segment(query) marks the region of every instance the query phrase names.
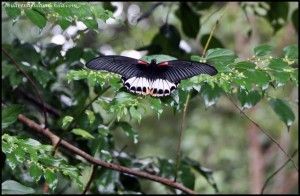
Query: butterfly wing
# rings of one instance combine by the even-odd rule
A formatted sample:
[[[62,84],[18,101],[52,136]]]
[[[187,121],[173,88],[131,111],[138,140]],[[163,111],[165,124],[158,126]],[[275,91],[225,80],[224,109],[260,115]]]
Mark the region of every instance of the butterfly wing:
[[[202,63],[193,61],[173,60],[174,61],[169,61],[163,62],[158,64],[158,66],[163,72],[164,78],[172,82],[180,82],[180,80],[185,79],[201,74],[207,74],[212,76],[217,74],[217,71],[215,67],[206,63]]]
[[[88,62],[86,65],[89,69],[98,70],[103,70],[119,74],[126,78],[130,78],[131,77],[136,76],[142,73],[142,67],[148,64],[147,62],[128,57],[113,55],[107,55],[109,56],[104,56],[95,58]]]

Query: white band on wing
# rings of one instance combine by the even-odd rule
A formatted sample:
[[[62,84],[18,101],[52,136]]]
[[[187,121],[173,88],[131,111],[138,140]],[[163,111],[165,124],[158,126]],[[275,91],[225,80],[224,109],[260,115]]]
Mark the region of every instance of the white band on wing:
[[[174,83],[164,79],[150,79],[142,77],[131,77],[133,78],[126,79],[122,79],[125,87],[130,91],[134,93],[145,95],[149,95],[157,97],[168,96],[171,92],[175,90],[177,86],[178,85]]]

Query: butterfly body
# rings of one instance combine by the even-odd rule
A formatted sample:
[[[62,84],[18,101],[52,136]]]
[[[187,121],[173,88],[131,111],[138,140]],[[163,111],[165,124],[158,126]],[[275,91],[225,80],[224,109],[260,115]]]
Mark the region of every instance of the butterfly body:
[[[121,56],[112,55],[110,56],[105,56],[96,58],[87,63],[87,67],[91,69],[108,71],[122,75],[123,84],[127,90],[133,93],[144,95],[150,95],[156,97],[161,97],[170,95],[177,87],[179,83],[182,79],[186,79],[199,74],[205,74],[214,75],[218,72],[214,67],[208,64],[191,61],[174,60],[157,63],[156,59],[152,59],[150,63],[145,61]]]

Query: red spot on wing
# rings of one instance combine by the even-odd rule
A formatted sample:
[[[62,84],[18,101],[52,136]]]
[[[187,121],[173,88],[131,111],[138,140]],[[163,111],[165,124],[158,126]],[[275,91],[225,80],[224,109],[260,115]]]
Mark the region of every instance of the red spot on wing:
[[[149,63],[145,61],[141,60],[138,60],[138,64],[144,65],[148,65]]]
[[[158,64],[159,67],[170,66],[168,62],[162,62]]]

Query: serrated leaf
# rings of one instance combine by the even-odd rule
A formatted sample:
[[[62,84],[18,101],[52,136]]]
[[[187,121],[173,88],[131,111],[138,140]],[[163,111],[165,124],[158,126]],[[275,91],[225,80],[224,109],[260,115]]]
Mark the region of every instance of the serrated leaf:
[[[186,165],[182,165],[180,169],[180,177],[184,185],[189,188],[193,190],[194,189],[195,181],[195,175],[191,172],[191,168]]]
[[[212,105],[216,104],[217,101],[220,96],[221,96],[222,90],[219,86],[216,85],[213,87],[206,83],[201,87],[201,96],[203,97],[205,104],[206,107],[212,106]]]
[[[31,22],[38,26],[38,27],[42,29],[43,28],[44,28],[47,22],[47,20],[45,16],[39,12],[33,9],[26,9],[25,12],[26,16],[31,20]]]
[[[30,187],[25,186],[21,184],[18,182],[12,180],[8,180],[2,183],[2,189],[1,193],[4,194],[14,194],[12,195],[21,194],[31,194],[35,193],[34,189]]]
[[[254,63],[247,61],[243,61],[239,62],[235,64],[234,63],[234,67],[238,69],[243,71],[244,70],[254,69],[256,66]]]
[[[264,56],[271,53],[272,49],[272,46],[271,46],[267,44],[262,44],[264,45],[260,45],[254,48],[254,54],[257,56]]]
[[[289,67],[287,63],[281,59],[277,58],[279,59],[271,59],[268,65],[268,67],[274,70],[280,71],[284,69],[285,68]]]
[[[242,108],[248,108],[248,109],[254,106],[261,100],[261,96],[259,92],[255,90],[253,91],[247,92],[246,90],[240,89],[239,93],[238,94],[238,98],[241,104]]]
[[[46,169],[45,173],[44,174],[45,179],[51,190],[55,190],[58,182],[57,176],[56,176],[55,172],[49,169]]]
[[[234,60],[236,57],[236,56],[233,51],[232,51],[228,49],[217,48],[215,49],[209,49],[207,52],[206,57],[207,61],[211,62],[216,66],[218,70],[222,70],[224,69],[223,67],[228,64],[234,62]]]
[[[31,165],[29,169],[30,176],[37,182],[38,182],[43,174],[43,170],[36,164],[38,163],[31,163]]]
[[[95,139],[94,136],[93,136],[88,132],[82,129],[78,128],[74,129],[71,131],[71,132],[75,134],[76,135],[80,136],[86,139]]]
[[[136,119],[136,121],[137,119],[139,123],[140,122],[142,118],[142,116],[140,112],[138,112],[138,110],[133,106],[131,107],[130,107],[129,111],[132,118]]]
[[[18,105],[8,105],[10,106],[3,107],[2,110],[2,129],[7,127],[12,124],[16,121],[18,116],[22,111],[22,106]]]
[[[287,46],[283,49],[285,57],[289,59],[290,60],[297,60],[298,58],[298,53],[299,53],[298,49],[298,45],[291,45]]]
[[[85,113],[86,113],[89,120],[89,123],[92,124],[93,124],[94,120],[95,122],[95,117],[94,112],[90,111],[91,110],[86,110]]]
[[[137,132],[133,129],[129,123],[125,122],[120,122],[116,124],[121,127],[125,132],[127,136],[128,136],[132,139],[135,144],[138,142],[138,136]]]
[[[162,61],[167,61],[176,60],[176,58],[168,55],[148,55],[143,57],[140,59],[150,63],[152,59],[156,59],[157,63],[164,62]]]
[[[269,103],[272,108],[279,117],[286,125],[289,128],[291,126],[295,119],[295,116],[292,110],[287,102],[283,100],[279,99],[270,99]]]
[[[15,18],[21,15],[21,11],[20,8],[15,5],[17,3],[11,4],[13,3],[5,3],[4,5],[6,13],[9,17]]]
[[[47,83],[52,79],[55,79],[55,77],[53,76],[51,72],[40,66],[38,66],[37,69],[32,69],[32,73],[38,82],[44,87],[46,87]]]
[[[289,7],[289,3],[287,2],[268,2],[270,3],[266,3],[269,5],[270,9],[268,10],[266,18],[273,27],[274,28],[274,32],[277,32],[282,26],[286,24],[287,16],[288,18]]]
[[[88,28],[93,29],[98,29],[98,24],[95,18],[89,17],[90,18],[86,18],[81,20]]]
[[[66,127],[70,125],[69,124],[73,121],[74,118],[71,116],[65,116],[62,121],[62,127],[64,128],[68,128]]]

